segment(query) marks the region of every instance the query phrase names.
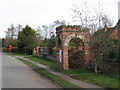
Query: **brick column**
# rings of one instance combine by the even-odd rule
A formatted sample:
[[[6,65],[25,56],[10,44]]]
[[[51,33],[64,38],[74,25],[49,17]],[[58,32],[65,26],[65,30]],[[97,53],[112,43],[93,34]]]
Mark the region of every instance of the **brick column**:
[[[120,20],[119,18],[118,25],[118,49],[119,59],[120,57]]]
[[[68,70],[69,66],[68,65],[68,49],[66,48],[67,49],[63,49],[63,69]]]
[[[90,59],[90,49],[89,51],[90,46],[85,46],[85,55],[84,60],[85,58],[84,67],[87,67]]]

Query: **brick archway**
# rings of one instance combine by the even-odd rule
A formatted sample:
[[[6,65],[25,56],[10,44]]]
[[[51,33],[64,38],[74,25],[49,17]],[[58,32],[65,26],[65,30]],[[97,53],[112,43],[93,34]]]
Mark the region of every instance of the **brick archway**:
[[[69,41],[68,48],[68,60],[69,68],[78,68],[83,67],[84,62],[85,58],[84,60],[85,53],[84,48],[84,43],[82,39],[80,38],[75,38],[77,37],[73,38]]]
[[[90,48],[89,44],[90,40],[90,36],[89,29],[80,27],[81,26],[60,26],[56,28],[56,44],[57,54],[56,58],[57,56],[57,61],[60,68],[67,70],[69,67],[68,59],[69,61],[68,54],[68,44],[70,41],[71,40],[75,38],[77,38],[83,41],[84,42],[84,46],[83,46],[85,54],[84,57],[84,62],[85,60],[84,64],[84,68],[85,67],[90,59],[90,55],[89,48]]]

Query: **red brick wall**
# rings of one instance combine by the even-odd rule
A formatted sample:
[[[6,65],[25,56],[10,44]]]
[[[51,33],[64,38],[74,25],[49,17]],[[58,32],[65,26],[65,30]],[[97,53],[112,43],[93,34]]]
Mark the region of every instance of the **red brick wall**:
[[[120,56],[120,20],[118,21],[118,46],[119,46],[119,56]],[[120,58],[120,57],[119,58]]]
[[[120,19],[118,23],[118,38],[119,38],[119,42],[120,42]],[[120,43],[119,44],[120,44]]]
[[[115,29],[113,33],[112,31],[112,33],[109,37],[112,39],[118,39],[118,29]]]
[[[62,41],[61,46],[56,45],[58,46],[56,47],[58,51],[56,52],[58,52],[57,57],[57,61],[59,62],[59,50],[60,48],[63,52],[63,57],[62,55],[63,60],[62,58],[62,62],[63,63],[58,63],[63,65],[58,65],[63,67],[62,68],[66,70],[69,69],[68,58],[68,46],[66,46],[66,40],[70,38],[71,39],[75,37],[69,37],[70,35],[74,35],[72,36],[77,35],[79,36],[77,37],[84,35],[84,37],[85,41],[83,42],[87,45],[84,46],[85,50],[85,58],[84,56],[85,60],[85,65],[83,66],[86,66],[88,61],[89,61],[90,57],[89,47],[90,49],[89,45],[90,39],[90,34],[88,30],[87,32],[87,29],[80,28],[79,26],[73,26],[75,27],[71,26],[67,27],[65,26],[61,26],[57,28],[56,29],[56,34],[61,37],[61,43]]]

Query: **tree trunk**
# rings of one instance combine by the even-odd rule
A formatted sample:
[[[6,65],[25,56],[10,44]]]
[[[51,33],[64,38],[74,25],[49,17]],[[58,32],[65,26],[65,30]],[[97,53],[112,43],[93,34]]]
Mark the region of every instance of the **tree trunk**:
[[[95,61],[95,73],[97,76],[98,71],[97,64]]]

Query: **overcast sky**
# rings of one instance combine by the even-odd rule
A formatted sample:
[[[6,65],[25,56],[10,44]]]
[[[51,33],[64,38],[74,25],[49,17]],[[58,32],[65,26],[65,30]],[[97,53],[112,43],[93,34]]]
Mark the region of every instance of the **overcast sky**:
[[[19,24],[20,24],[24,27],[27,24],[36,30],[37,26],[46,25],[51,23],[55,20],[65,20],[69,22],[72,22],[72,13],[71,8],[72,8],[76,5],[80,6],[81,4],[81,2],[86,1],[91,6],[96,6],[96,3],[99,1],[103,4],[103,7],[105,11],[114,22],[114,26],[117,23],[118,19],[118,1],[120,1],[120,0],[4,0],[0,0],[0,38],[6,37],[5,36],[5,32],[10,25],[13,24],[16,26]]]

